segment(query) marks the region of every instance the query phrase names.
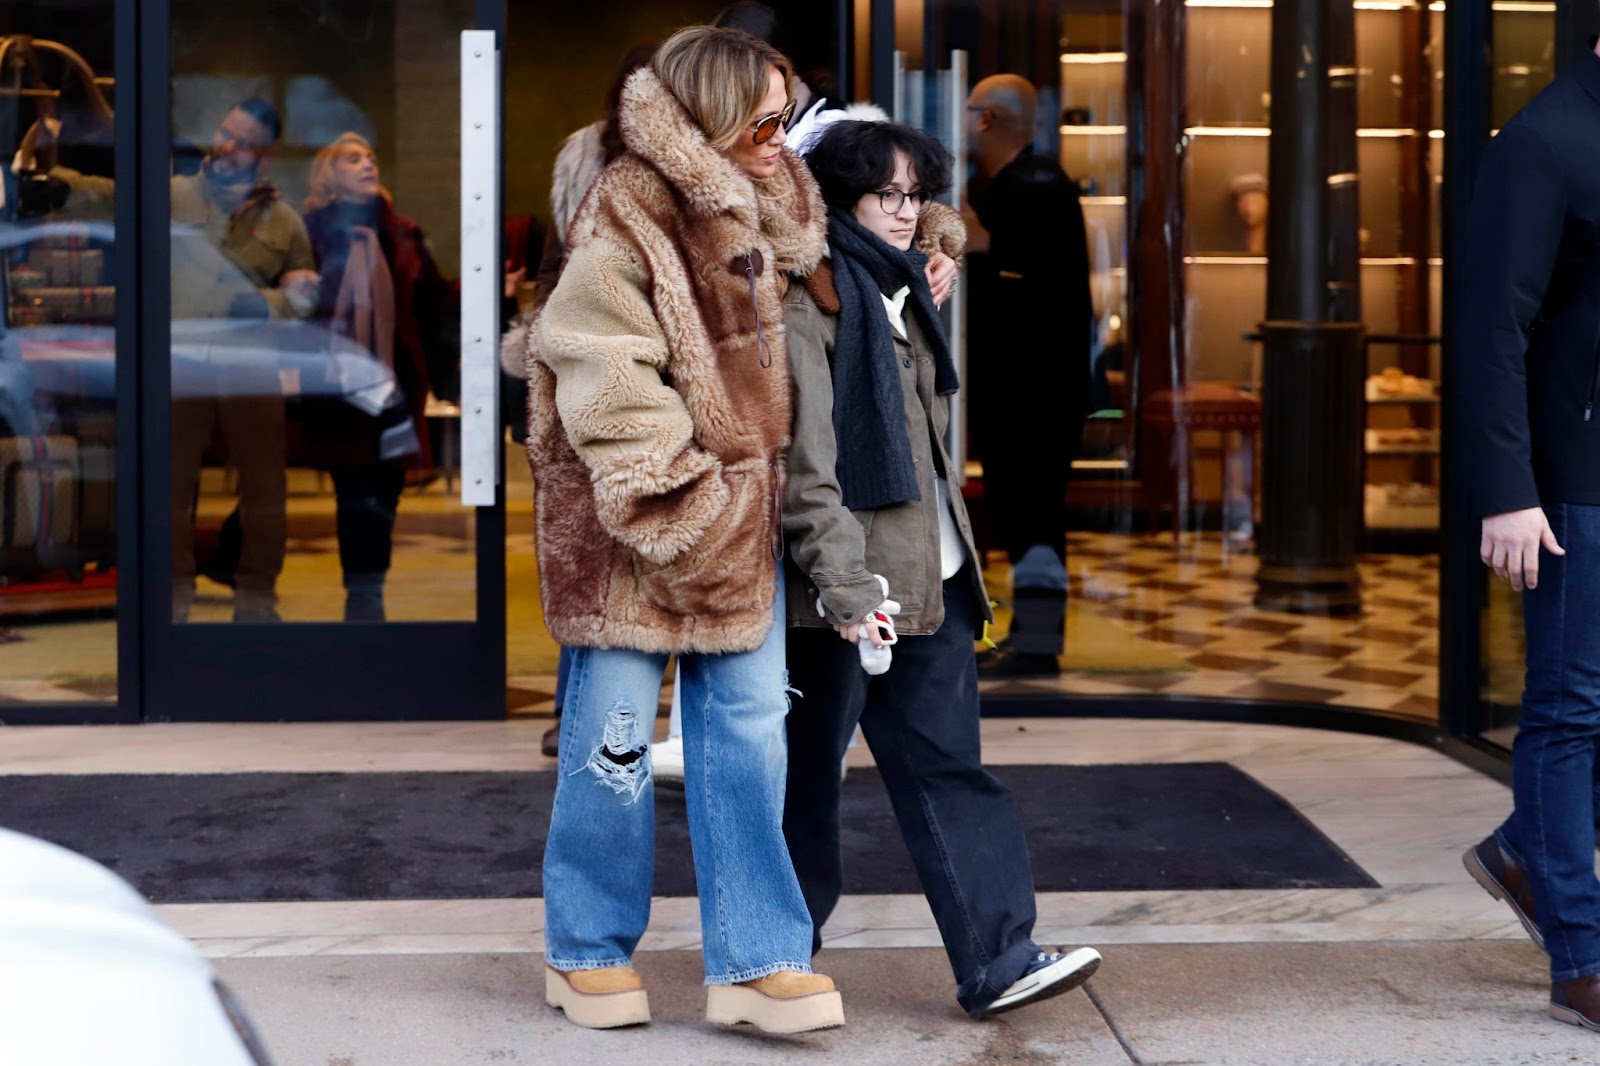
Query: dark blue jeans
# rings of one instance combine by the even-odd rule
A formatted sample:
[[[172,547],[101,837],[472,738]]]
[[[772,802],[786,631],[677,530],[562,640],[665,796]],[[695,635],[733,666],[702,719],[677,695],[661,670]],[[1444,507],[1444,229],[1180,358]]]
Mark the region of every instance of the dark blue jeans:
[[[893,650],[893,663],[888,673],[872,678],[861,669],[857,649],[830,629],[790,629],[788,655],[790,686],[798,692],[787,720],[790,759],[783,829],[814,926],[813,951],[821,949],[820,931],[843,891],[840,838],[841,761],[858,720],[887,788],[903,836],[939,928],[957,984],[957,1001],[976,1017],[1017,978],[1040,949],[1030,937],[1035,920],[1034,883],[1019,811],[1008,789],[982,767],[974,638],[978,623],[969,580],[960,574],[944,584],[946,619],[935,635],[903,636]]]
[[[1553,981],[1571,980],[1600,973],[1600,884],[1595,875],[1597,753],[1600,749],[1600,507],[1558,504],[1545,508],[1554,534],[1567,553],[1563,558],[1541,552],[1538,588],[1525,592],[1526,676],[1520,725],[1513,749],[1514,811],[1496,835],[1502,847],[1527,870],[1541,930],[1550,956]]]

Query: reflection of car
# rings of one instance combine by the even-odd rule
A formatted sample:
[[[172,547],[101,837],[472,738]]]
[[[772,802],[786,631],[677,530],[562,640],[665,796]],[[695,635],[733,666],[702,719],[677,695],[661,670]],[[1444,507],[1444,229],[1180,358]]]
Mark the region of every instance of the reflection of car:
[[[115,559],[114,519],[116,352],[113,227],[107,222],[47,222],[0,224],[0,483],[0,580],[60,569],[76,574],[91,565],[109,566]],[[266,394],[284,395],[291,407],[333,402],[351,417],[377,419],[381,459],[398,459],[414,453],[419,443],[392,369],[357,343],[319,323],[249,317],[256,289],[234,264],[195,228],[175,225],[172,231],[172,395],[177,399]]]
[[[110,257],[113,229],[108,223],[45,223],[0,227],[1,284],[5,317],[0,337],[0,433],[51,432],[49,417],[76,405],[99,406],[115,401],[115,321]],[[316,323],[226,315],[234,298],[255,288],[226,257],[192,227],[173,226],[174,267],[172,340],[174,397],[246,395],[267,391],[340,400],[374,417],[401,402],[393,371],[356,342]]]
[[[0,830],[0,1062],[22,1066],[72,1066],[115,1063],[119,1066],[261,1066],[270,1062],[238,1004],[217,979],[212,967],[187,940],[160,923],[137,892],[109,871],[80,855],[22,834]]]

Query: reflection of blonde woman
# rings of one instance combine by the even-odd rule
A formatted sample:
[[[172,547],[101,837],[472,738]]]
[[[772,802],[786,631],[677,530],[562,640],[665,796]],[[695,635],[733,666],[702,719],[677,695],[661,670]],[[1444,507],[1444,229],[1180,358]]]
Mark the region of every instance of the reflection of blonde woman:
[[[790,391],[780,303],[789,278],[815,269],[824,249],[823,208],[804,164],[783,146],[791,105],[789,62],[764,43],[738,32],[696,26],[676,34],[623,88],[619,122],[627,151],[601,174],[567,233],[567,267],[533,328],[529,452],[537,487],[539,559],[546,622],[561,645],[574,648],[562,723],[558,784],[545,855],[547,1001],[582,1026],[609,1027],[649,1021],[648,999],[630,960],[649,919],[653,861],[652,730],[663,667],[674,652],[681,665],[688,815],[700,903],[708,1020],[791,1033],[843,1024],[841,999],[828,978],[810,973],[812,926],[782,835],[786,710],[780,513],[783,451],[790,432]]]
[[[329,406],[312,415],[305,431],[313,461],[330,472],[337,497],[337,532],[346,598],[345,621],[381,621],[384,617],[384,583],[390,566],[392,534],[406,469],[432,466],[423,411],[433,375],[453,375],[457,350],[451,335],[453,293],[438,271],[419,225],[397,213],[380,180],[379,162],[370,144],[357,133],[345,133],[315,156],[304,219],[321,275],[315,317],[358,342],[393,370],[407,409],[401,418],[370,418],[348,408]]]

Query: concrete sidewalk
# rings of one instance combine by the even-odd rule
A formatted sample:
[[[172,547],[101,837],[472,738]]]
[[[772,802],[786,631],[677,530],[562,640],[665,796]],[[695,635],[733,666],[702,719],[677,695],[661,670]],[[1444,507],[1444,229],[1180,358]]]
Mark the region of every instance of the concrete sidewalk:
[[[416,955],[221,959],[217,968],[244,1000],[280,1066],[446,1066],[580,1063],[661,1066],[737,1063],[1072,1064],[1076,1066],[1380,1066],[1482,1066],[1600,1062],[1600,1036],[1552,1021],[1543,1014],[1545,960],[1530,944],[1507,941],[1413,943],[1130,945],[1114,947],[1088,989],[984,1023],[970,1022],[955,1005],[943,952],[921,949],[826,951],[819,961],[845,992],[848,1023],[842,1030],[794,1038],[772,1038],[705,1025],[698,952],[643,952],[637,961],[650,989],[655,1023],[629,1031],[591,1032],[572,1027],[542,1003],[542,959],[537,955]]]

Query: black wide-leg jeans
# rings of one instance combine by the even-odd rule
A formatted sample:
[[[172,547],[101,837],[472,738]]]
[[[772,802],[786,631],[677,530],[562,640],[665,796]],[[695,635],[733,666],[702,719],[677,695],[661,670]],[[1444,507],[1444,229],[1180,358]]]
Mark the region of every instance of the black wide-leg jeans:
[[[813,950],[821,950],[820,931],[842,895],[840,764],[858,720],[886,785],[904,839],[939,928],[957,983],[957,999],[975,1017],[1020,976],[1039,949],[1030,937],[1036,916],[1032,873],[1019,810],[1009,790],[982,767],[974,641],[978,617],[969,579],[964,573],[944,582],[945,620],[934,635],[900,637],[889,672],[873,678],[861,669],[857,649],[830,629],[792,628],[788,635],[788,667],[794,703],[788,716],[788,779],[783,829],[814,926]]]

